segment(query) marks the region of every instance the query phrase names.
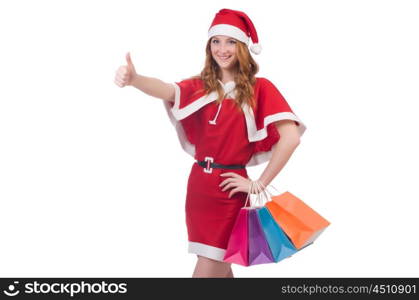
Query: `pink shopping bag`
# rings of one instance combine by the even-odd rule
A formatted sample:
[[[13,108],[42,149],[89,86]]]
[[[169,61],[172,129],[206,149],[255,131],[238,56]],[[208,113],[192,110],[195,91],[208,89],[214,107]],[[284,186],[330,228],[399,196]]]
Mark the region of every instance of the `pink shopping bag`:
[[[227,262],[238,264],[245,266],[249,266],[249,259],[248,248],[249,244],[248,239],[248,220],[249,210],[246,206],[240,209],[240,210],[233,228],[229,239],[228,244],[224,258],[224,261]]]

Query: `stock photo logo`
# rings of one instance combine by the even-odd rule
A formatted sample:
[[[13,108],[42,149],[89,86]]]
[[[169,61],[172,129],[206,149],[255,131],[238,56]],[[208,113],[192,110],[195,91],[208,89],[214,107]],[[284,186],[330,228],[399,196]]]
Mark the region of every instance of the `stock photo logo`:
[[[102,281],[98,282],[87,282],[83,281],[73,282],[58,282],[55,280],[49,281],[41,281],[35,280],[22,283],[22,287],[19,288],[19,281],[13,281],[13,284],[8,284],[6,289],[3,289],[3,294],[10,297],[16,296],[20,294],[29,295],[39,294],[48,295],[66,295],[72,297],[78,294],[82,295],[85,294],[127,294],[127,283],[119,283]]]
[[[8,296],[14,296],[18,295],[20,291],[16,289],[16,287],[19,283],[19,281],[14,281],[12,285],[11,283],[8,287],[8,289],[3,291],[4,294]]]

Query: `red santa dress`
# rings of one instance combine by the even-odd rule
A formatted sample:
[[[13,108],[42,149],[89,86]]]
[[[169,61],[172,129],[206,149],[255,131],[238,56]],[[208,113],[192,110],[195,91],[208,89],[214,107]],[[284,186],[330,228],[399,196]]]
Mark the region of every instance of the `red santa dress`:
[[[293,112],[287,102],[277,88],[268,79],[257,77],[254,92],[257,105],[255,109],[245,104],[239,109],[235,101],[235,82],[231,81],[224,84],[220,81],[224,91],[224,100],[219,104],[215,103],[218,97],[217,91],[206,95],[203,90],[204,84],[201,79],[187,79],[173,84],[175,88],[175,102],[162,101],[172,123],[176,129],[180,143],[183,149],[198,161],[204,161],[208,156],[215,163],[226,165],[237,164],[247,166],[254,166],[268,161],[272,154],[272,146],[281,138],[273,122],[286,119],[296,121],[301,136],[307,128]],[[238,169],[226,169],[212,168],[211,172],[194,162],[191,168],[187,185],[185,208],[186,222],[188,234],[188,252],[207,257],[222,262],[230,234],[240,208],[244,206],[247,193],[239,192],[228,198],[231,189],[221,191],[223,187],[218,186],[228,177],[221,177],[220,173],[234,172],[246,178],[248,177],[246,168]]]

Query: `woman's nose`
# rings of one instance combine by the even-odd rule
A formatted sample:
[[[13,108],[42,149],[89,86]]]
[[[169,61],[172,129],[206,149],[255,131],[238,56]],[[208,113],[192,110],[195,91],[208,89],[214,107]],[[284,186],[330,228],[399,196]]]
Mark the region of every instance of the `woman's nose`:
[[[228,45],[224,43],[221,43],[220,46],[219,50],[221,51],[219,52],[225,53],[223,52],[228,52],[229,48],[228,50]]]

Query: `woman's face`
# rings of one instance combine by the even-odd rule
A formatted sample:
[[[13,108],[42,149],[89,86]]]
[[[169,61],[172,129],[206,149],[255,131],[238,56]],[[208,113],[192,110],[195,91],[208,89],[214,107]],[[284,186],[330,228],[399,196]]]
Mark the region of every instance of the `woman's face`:
[[[235,64],[237,59],[236,52],[237,41],[233,38],[226,36],[220,35],[212,37],[210,45],[211,45],[211,50],[212,56],[222,70],[223,69],[230,70]]]

